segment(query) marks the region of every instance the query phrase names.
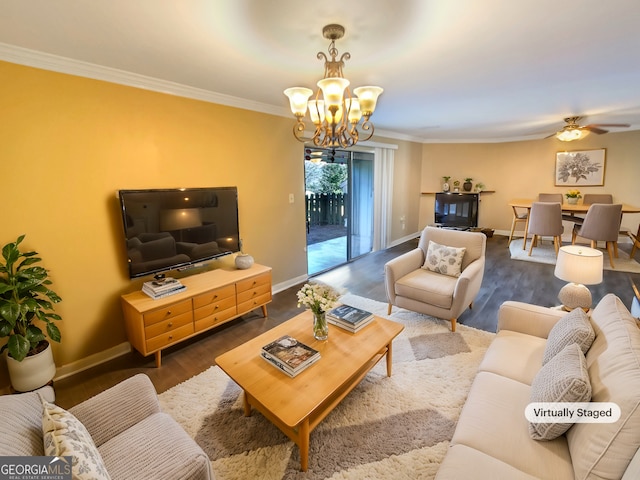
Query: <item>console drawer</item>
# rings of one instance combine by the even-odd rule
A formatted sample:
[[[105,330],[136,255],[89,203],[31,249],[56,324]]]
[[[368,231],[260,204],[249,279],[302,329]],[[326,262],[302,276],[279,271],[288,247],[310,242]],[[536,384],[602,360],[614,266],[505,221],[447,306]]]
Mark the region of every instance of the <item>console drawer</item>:
[[[197,309],[210,304],[214,302],[219,302],[220,300],[235,296],[235,287],[232,283],[231,285],[216,289],[194,297],[193,300],[193,308]]]
[[[238,314],[240,315],[248,312],[271,301],[271,293],[270,291],[261,295],[256,296],[253,298],[241,303],[238,303]]]
[[[232,310],[235,315],[236,308],[235,310],[236,302],[235,296],[230,296],[205,305],[201,307],[194,310],[194,319],[196,322],[204,318],[224,310]]]
[[[268,273],[260,274],[245,280],[241,280],[237,282],[237,290],[238,294],[262,285],[268,284],[270,287],[271,283],[271,274],[269,271]]]
[[[217,324],[224,322],[237,316],[237,312],[236,307],[234,302],[233,307],[222,310],[219,310],[209,315],[196,320],[195,323],[195,331],[198,332],[206,329]]]
[[[168,333],[181,327],[188,324],[192,324],[193,320],[191,311],[178,315],[174,315],[160,322],[155,323],[149,326],[145,327],[145,338],[151,338],[166,333]]]
[[[188,337],[194,333],[194,327],[192,322],[182,326],[163,334],[147,339],[146,344],[147,351],[152,352],[170,345],[184,338]]]
[[[189,312],[192,310],[192,303],[190,299],[187,299],[168,306],[163,308],[144,313],[143,320],[145,327],[165,320],[174,316]]]
[[[265,294],[271,294],[271,284],[261,284],[250,289],[242,292],[238,292],[237,298],[238,304],[243,303],[257,297],[261,296]]]

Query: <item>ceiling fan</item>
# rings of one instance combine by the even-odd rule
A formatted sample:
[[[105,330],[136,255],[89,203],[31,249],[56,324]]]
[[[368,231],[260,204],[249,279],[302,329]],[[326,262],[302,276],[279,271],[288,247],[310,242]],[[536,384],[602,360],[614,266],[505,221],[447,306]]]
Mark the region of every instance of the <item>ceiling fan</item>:
[[[317,149],[305,148],[305,160],[307,160],[315,163],[319,163],[323,161],[331,163],[335,163],[336,160],[347,160],[349,156],[349,152],[340,150],[336,150],[335,148],[329,149]]]
[[[599,127],[630,127],[630,124],[591,124],[583,126],[578,125],[578,121],[583,117],[575,116],[565,118],[566,125],[561,130],[544,138],[548,138],[554,136],[562,141],[570,141],[579,140],[583,138],[591,132],[597,134],[603,134],[609,131]]]

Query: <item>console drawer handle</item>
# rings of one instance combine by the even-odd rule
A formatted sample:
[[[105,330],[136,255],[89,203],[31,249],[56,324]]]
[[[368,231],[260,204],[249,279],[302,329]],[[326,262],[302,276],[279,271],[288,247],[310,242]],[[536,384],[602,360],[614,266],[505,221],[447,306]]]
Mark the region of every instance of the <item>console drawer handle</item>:
[[[173,323],[171,322],[169,322],[167,326],[169,327],[169,328],[173,326]]]

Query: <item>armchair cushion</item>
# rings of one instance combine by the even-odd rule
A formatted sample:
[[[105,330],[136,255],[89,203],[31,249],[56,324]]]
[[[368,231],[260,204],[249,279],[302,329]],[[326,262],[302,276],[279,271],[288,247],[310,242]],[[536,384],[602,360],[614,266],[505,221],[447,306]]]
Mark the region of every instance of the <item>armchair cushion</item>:
[[[86,429],[78,419],[70,413],[58,406],[42,400],[43,409],[42,418],[43,439],[45,455],[52,456],[71,456],[73,460],[72,469],[74,479],[83,480],[90,480],[110,479],[103,460],[90,435]]]
[[[430,240],[428,246],[425,262],[422,268],[445,275],[456,277],[460,277],[462,263],[466,248],[464,247],[457,248],[439,244]]]

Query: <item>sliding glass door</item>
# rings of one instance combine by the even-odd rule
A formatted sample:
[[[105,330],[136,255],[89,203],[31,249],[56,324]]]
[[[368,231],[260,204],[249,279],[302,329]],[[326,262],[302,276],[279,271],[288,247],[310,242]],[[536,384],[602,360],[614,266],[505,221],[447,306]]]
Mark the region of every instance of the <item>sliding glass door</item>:
[[[306,193],[308,274],[313,275],[345,263],[351,259],[371,252],[373,245],[373,153],[305,148],[305,187]]]

